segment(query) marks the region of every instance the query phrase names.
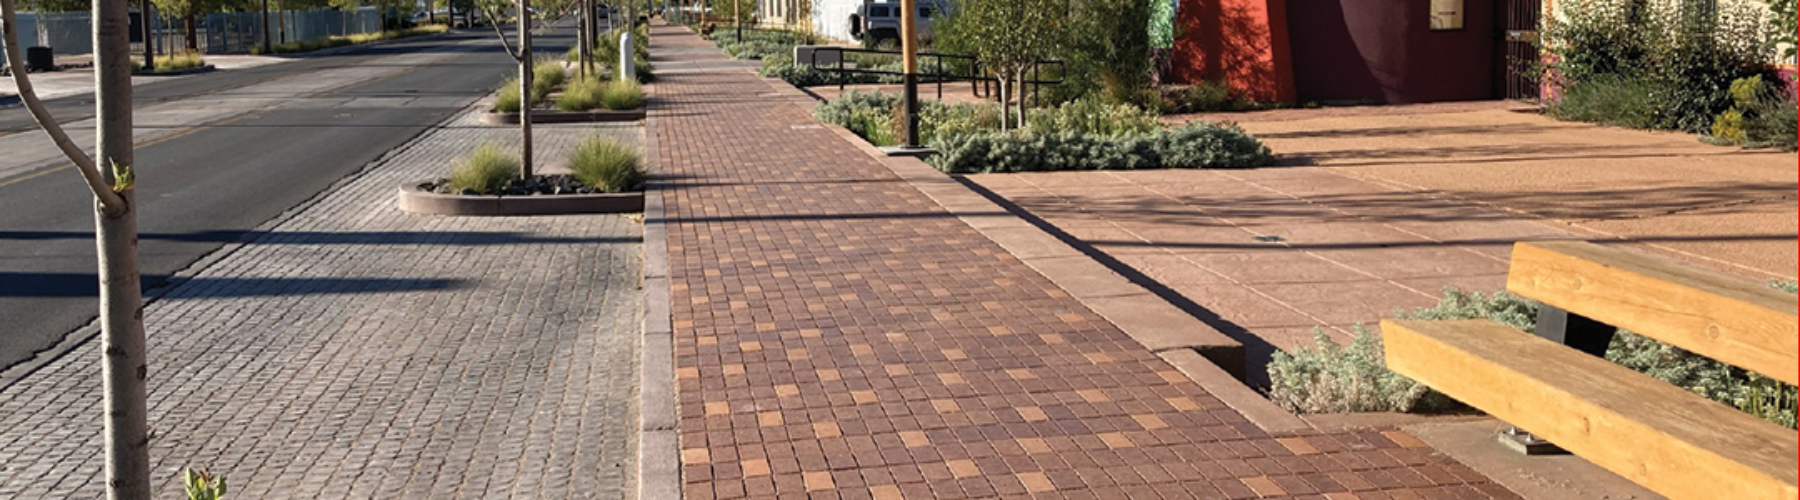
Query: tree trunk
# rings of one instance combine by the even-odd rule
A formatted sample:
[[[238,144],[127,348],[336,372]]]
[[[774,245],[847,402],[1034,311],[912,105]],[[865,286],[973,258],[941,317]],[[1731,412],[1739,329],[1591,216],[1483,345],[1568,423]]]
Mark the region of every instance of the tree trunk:
[[[192,52],[198,52],[197,37],[197,25],[196,14],[192,11],[184,13],[184,39],[186,50]]]
[[[1026,125],[1026,101],[1025,70],[1021,69],[1017,71],[1015,90],[1017,105],[1016,126],[1023,129]]]
[[[134,173],[132,97],[129,39],[128,0],[94,0],[93,12],[94,24],[97,166],[115,171],[115,190],[123,201],[116,208],[97,203],[96,220],[100,301],[101,342],[103,357],[107,497],[114,500],[149,500],[151,495],[146,393],[147,364],[142,301],[137,260],[137,224],[133,197]]]
[[[1009,92],[1010,79],[1009,75],[997,75],[998,96],[1000,108],[999,119],[1000,117],[1000,127],[1002,132],[1009,131],[1010,114],[1009,109],[1010,104],[1008,90]]]
[[[577,63],[580,77],[584,79],[589,78],[592,52],[596,40],[594,31],[593,6],[591,0],[581,0],[577,3],[582,12],[578,19],[579,23],[578,38],[578,59]]]
[[[521,95],[520,119],[521,147],[521,178],[528,179],[533,176],[533,155],[531,125],[531,109],[534,104],[532,97],[533,64],[530,35],[531,27],[530,0],[518,0],[518,10],[516,28],[518,33]]]

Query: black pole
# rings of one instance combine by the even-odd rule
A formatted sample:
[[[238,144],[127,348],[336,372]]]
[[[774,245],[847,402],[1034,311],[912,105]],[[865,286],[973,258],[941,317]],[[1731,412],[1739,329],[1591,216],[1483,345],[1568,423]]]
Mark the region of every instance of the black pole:
[[[267,54],[272,53],[269,16],[268,0],[262,0],[261,5],[261,25],[262,53]]]
[[[140,0],[139,6],[140,10],[141,28],[144,46],[144,61],[142,67],[145,72],[155,72],[154,57],[155,59],[154,32],[152,25],[154,18],[151,9],[151,4],[149,0]]]

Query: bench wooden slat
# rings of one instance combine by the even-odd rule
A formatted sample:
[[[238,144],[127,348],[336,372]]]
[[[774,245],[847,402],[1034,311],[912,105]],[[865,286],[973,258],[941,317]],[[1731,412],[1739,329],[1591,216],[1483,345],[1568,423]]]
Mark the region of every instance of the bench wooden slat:
[[[1672,499],[1794,500],[1797,494],[1797,433],[1628,369],[1504,325],[1485,320],[1432,321],[1383,320],[1382,330],[1388,367],[1558,445],[1579,456]]]
[[[1677,264],[1670,261],[1578,241],[1518,242],[1514,246],[1506,290],[1602,322],[1690,350],[1696,353],[1792,384],[1800,384],[1800,339],[1797,335],[1795,296],[1768,287]]]

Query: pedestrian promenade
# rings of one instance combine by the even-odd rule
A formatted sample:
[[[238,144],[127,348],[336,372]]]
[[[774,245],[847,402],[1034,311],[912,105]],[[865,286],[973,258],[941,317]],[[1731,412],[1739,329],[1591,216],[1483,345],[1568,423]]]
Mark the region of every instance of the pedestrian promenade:
[[[714,63],[727,57],[683,27],[653,26],[650,53],[660,67],[718,68],[667,73],[654,85],[650,127],[666,207],[682,487],[689,499],[794,497],[829,498],[1177,498],[1476,499],[1517,497],[1402,431],[1267,433],[1042,276],[806,113],[749,70]]]

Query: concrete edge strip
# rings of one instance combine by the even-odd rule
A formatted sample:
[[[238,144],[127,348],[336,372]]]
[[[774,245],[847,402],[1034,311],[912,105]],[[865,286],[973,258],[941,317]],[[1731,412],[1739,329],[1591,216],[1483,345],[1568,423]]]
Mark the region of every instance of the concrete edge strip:
[[[245,232],[257,236],[252,239],[230,242],[204,255],[168,276],[164,283],[143,293],[143,306],[147,308],[219,261],[249,245],[271,236],[272,231],[319,203],[325,198],[370,172],[387,164],[400,154],[413,148],[432,133],[479,109],[477,102],[424,129],[401,144],[327,186],[305,200]],[[0,393],[42,368],[71,353],[90,341],[97,339],[101,332],[97,318],[65,335],[63,339],[51,347],[33,354],[31,358],[0,370]]]
[[[654,174],[662,171],[655,116],[646,119],[644,146],[648,167],[653,179],[645,189],[643,210],[644,220],[642,249],[644,314],[640,347],[638,404],[639,420],[636,477],[636,498],[648,500],[681,498],[677,400],[674,370],[671,299],[664,191],[654,180]],[[654,93],[655,87],[651,86],[648,93]]]
[[[1315,429],[1305,420],[1276,405],[1242,382],[1246,357],[1243,345],[1092,259],[919,159],[908,157],[890,157],[849,130],[833,124],[820,124],[872,157],[922,193],[1047,278],[1208,391],[1262,430],[1274,435],[1310,432]],[[777,78],[763,78],[779,95],[808,97],[797,105],[810,110],[818,104],[818,97]]]
[[[1281,408],[1249,387],[1232,378],[1219,367],[1197,352],[1189,350],[1175,350],[1157,353],[1161,358],[1201,386],[1209,393],[1262,430],[1274,436],[1301,434],[1315,431],[1314,427],[1305,420]]]

